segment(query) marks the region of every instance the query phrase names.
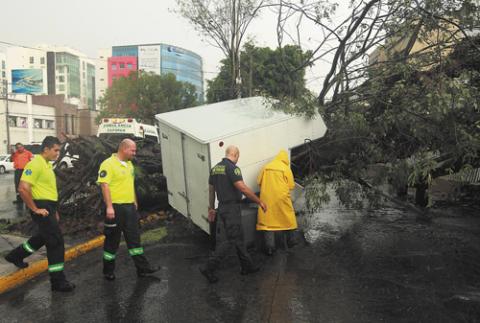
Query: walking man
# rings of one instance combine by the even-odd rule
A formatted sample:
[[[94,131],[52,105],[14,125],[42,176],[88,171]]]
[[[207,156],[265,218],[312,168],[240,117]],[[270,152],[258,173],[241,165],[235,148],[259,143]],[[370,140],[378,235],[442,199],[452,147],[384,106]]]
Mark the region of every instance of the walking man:
[[[100,183],[104,201],[106,206],[104,231],[105,237],[103,259],[103,272],[104,278],[110,281],[116,279],[114,274],[116,253],[118,249],[121,237],[121,233],[123,232],[129,252],[136,267],[138,276],[143,277],[157,271],[158,267],[151,267],[148,261],[144,255],[144,251],[141,245],[138,219],[137,212],[137,201],[134,186],[134,182],[135,174],[133,165],[131,161],[136,154],[136,143],[129,139],[125,139],[119,145],[118,152],[107,159],[101,164],[97,182]]]
[[[15,169],[14,176],[14,180],[16,195],[16,200],[12,203],[23,203],[18,191],[18,188],[23,171],[27,163],[33,158],[33,154],[25,148],[20,142],[15,145],[16,150],[12,153],[11,158]]]
[[[26,205],[30,210],[31,216],[34,222],[38,227],[38,233],[10,252],[5,259],[20,268],[25,268],[29,265],[22,260],[44,245],[46,246],[48,262],[48,267],[50,278],[52,291],[69,292],[75,288],[74,284],[66,280],[64,272],[64,243],[63,236],[59,227],[59,215],[57,211],[57,206],[58,196],[55,176],[51,162],[58,158],[60,149],[60,142],[57,137],[47,136],[43,141],[41,147],[41,154],[35,156],[32,161],[28,162],[20,179],[19,190],[20,195]]]
[[[244,182],[240,168],[236,166],[240,155],[239,149],[234,146],[229,146],[226,150],[226,157],[211,169],[209,180],[209,199],[208,218],[211,223],[218,217],[217,224],[222,223],[225,230],[226,239],[222,241],[217,240],[215,252],[210,256],[206,265],[200,268],[200,272],[205,276],[210,283],[215,283],[219,280],[215,273],[223,259],[227,256],[230,248],[235,247],[241,266],[241,274],[244,275],[257,272],[260,268],[254,264],[250,255],[246,249],[243,238],[243,233],[241,223],[241,205],[242,193],[248,198],[259,205],[265,213],[268,208]],[[219,202],[218,211],[215,210],[215,195]]]

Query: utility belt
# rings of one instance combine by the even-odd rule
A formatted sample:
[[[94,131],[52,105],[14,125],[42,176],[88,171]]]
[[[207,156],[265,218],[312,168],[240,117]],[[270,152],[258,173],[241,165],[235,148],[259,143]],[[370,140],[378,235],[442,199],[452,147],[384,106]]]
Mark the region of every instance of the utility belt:
[[[39,204],[41,205],[49,205],[56,206],[58,205],[58,201],[47,200],[37,199],[33,199],[33,201],[37,206],[38,208]]]
[[[224,206],[225,205],[232,205],[241,204],[241,200],[235,201],[237,200],[233,200],[231,201],[221,201],[220,200],[219,205],[223,206],[222,205]]]

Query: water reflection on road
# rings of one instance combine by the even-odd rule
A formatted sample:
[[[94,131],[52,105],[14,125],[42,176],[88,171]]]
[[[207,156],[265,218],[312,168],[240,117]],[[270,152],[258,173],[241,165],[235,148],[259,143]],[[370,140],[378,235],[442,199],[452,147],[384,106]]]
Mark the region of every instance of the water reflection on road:
[[[13,176],[13,171],[8,173],[2,174],[0,176],[0,219],[15,219],[21,217],[26,216],[25,207],[24,209],[23,203],[19,205],[12,203],[16,198]]]

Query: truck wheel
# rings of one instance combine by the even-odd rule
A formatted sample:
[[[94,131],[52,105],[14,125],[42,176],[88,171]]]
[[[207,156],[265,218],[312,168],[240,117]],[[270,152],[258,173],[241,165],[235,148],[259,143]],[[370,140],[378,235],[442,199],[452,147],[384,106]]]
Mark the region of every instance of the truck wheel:
[[[7,171],[6,170],[4,166],[0,166],[0,174],[3,174]]]

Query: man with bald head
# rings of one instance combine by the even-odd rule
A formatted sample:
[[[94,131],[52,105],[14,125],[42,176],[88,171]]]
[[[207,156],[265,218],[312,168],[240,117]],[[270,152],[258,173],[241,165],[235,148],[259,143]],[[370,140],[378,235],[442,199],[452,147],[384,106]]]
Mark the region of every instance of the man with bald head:
[[[266,206],[244,182],[240,168],[236,166],[240,155],[238,147],[233,146],[229,146],[226,150],[225,158],[211,169],[209,180],[209,199],[208,218],[210,222],[217,220],[217,223],[222,223],[225,230],[225,239],[217,241],[217,246],[215,252],[209,259],[205,267],[200,268],[200,272],[205,276],[210,283],[214,283],[218,281],[215,272],[232,247],[235,247],[241,266],[241,274],[245,275],[257,272],[260,268],[254,264],[251,257],[246,249],[243,238],[243,233],[241,223],[241,206],[242,194],[257,204],[266,212]],[[216,195],[219,202],[218,211],[214,209]]]
[[[107,159],[101,164],[97,181],[101,186],[102,193],[106,208],[104,233],[105,237],[103,259],[103,272],[104,278],[110,281],[116,279],[114,274],[116,253],[118,249],[122,232],[123,232],[129,252],[136,267],[138,276],[143,277],[158,270],[156,267],[151,267],[148,261],[144,255],[143,247],[141,246],[137,212],[138,205],[134,185],[135,173],[133,165],[131,161],[136,155],[136,143],[130,139],[123,139],[119,146],[118,152]]]

